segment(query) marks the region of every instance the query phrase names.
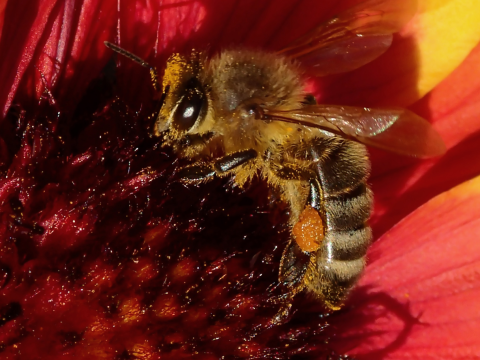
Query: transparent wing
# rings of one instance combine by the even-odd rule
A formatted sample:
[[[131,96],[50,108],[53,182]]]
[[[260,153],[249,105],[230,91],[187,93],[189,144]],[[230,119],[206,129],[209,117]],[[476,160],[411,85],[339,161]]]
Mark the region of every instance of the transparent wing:
[[[299,109],[284,111],[262,109],[265,119],[297,123],[305,126],[319,128],[363,143],[372,146],[405,155],[424,158],[442,155],[446,150],[443,140],[429,122],[412,112],[402,108],[362,108],[345,106],[325,105],[308,105]]]
[[[355,7],[349,9],[300,38],[290,45],[277,53],[299,61],[308,70],[309,74],[319,76],[350,71],[367,64],[382,54],[390,47],[392,40],[392,34],[399,31],[415,13],[416,5],[416,0],[368,0],[362,2]]]

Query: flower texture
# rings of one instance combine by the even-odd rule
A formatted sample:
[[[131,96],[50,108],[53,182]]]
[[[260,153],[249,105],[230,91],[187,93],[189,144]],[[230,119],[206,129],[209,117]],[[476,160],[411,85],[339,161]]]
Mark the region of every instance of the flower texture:
[[[103,41],[114,42],[160,68],[170,53],[194,48],[212,51],[233,45],[277,50],[334,15],[365,0],[283,1],[224,1],[0,0],[0,358],[5,359],[340,359],[480,359],[479,293],[480,289],[480,162],[480,4],[462,0],[419,0],[413,17],[394,38],[391,48],[379,58],[355,71],[313,80],[311,87],[320,102],[367,106],[406,106],[430,121],[444,139],[448,149],[446,156],[422,161],[371,149],[373,172],[371,179],[376,201],[371,223],[376,239],[369,252],[367,271],[343,308],[333,313],[305,293],[295,296],[289,318],[280,323],[272,322],[282,301],[278,275],[279,262],[289,235],[287,207],[279,205],[274,192],[258,179],[244,188],[233,187],[227,178],[196,185],[186,185],[175,181],[175,175],[186,163],[149,135],[155,103],[147,70],[126,59],[114,57]],[[394,7],[406,1],[388,0]]]

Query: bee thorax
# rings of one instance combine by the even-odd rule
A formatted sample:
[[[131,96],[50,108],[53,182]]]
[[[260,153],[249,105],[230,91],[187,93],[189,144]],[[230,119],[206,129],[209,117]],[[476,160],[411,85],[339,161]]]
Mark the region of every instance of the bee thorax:
[[[272,106],[281,105],[288,101],[299,98],[303,91],[303,86],[297,67],[286,59],[275,55],[259,51],[227,50],[214,57],[209,62],[205,81],[211,85],[212,96],[217,100],[216,105],[220,108],[215,110],[225,113],[234,112],[239,105],[251,99],[260,99]],[[256,116],[252,108],[243,108],[242,117]]]

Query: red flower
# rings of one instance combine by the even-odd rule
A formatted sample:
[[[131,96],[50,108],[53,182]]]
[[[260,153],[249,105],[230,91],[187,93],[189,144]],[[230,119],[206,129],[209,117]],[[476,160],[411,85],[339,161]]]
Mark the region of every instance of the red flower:
[[[476,240],[479,231],[480,164],[478,160],[480,121],[479,39],[480,7],[459,1],[421,1],[418,13],[395,38],[392,46],[381,58],[353,72],[326,78],[314,84],[320,100],[331,103],[408,106],[432,122],[445,140],[449,151],[443,158],[420,161],[372,150],[373,170],[372,185],[377,201],[371,224],[378,239],[371,248],[366,274],[344,308],[327,316],[321,305],[304,294],[296,296],[290,321],[278,326],[270,321],[278,310],[277,266],[288,235],[285,210],[274,205],[264,184],[258,181],[245,189],[234,189],[222,178],[197,186],[182,186],[171,177],[184,163],[148,136],[148,116],[154,106],[146,69],[120,58],[115,77],[111,76],[111,52],[102,43],[106,40],[114,42],[154,64],[161,64],[171,52],[193,48],[215,49],[235,45],[278,49],[337,12],[363,0],[255,2],[213,1],[132,2],[81,0],[0,1],[0,229],[0,353],[2,358],[216,359],[221,358],[337,358],[343,353],[359,359],[441,358],[466,359],[480,357],[477,294],[479,290],[480,254]]]

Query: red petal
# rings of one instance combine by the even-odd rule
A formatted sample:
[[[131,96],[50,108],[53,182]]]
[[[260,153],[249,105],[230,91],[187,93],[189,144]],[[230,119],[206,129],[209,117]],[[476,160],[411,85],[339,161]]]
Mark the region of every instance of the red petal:
[[[46,1],[33,3],[32,1],[20,1],[14,3],[13,1],[9,2],[5,9],[5,15],[0,46],[0,52],[2,55],[0,66],[0,82],[2,86],[0,89],[0,108],[4,116],[11,103],[16,90],[24,73],[34,54],[36,46],[46,26],[50,14],[55,4],[55,1]],[[28,8],[33,9],[28,12]],[[22,27],[17,25],[22,23]]]
[[[172,2],[158,1],[152,2],[148,1],[119,3],[117,18],[117,34],[107,40],[118,44],[130,52],[146,60],[153,66],[159,67],[172,52],[183,50],[186,43],[201,26],[205,17],[205,6],[199,2],[177,1]],[[147,99],[151,99],[152,95],[148,92],[151,90],[150,77],[145,69],[125,58],[119,57],[117,63],[121,65],[117,74],[119,80],[120,98],[128,99],[129,104],[142,103]],[[114,54],[109,50],[110,56]]]
[[[102,44],[114,29],[114,13],[116,2],[109,0],[100,2],[92,0],[82,2],[74,0],[61,1],[37,1],[21,0],[9,2],[5,10],[5,19],[0,46],[1,59],[0,68],[0,81],[2,85],[0,92],[0,107],[4,116],[18,92],[17,100],[25,108],[30,103],[44,94],[45,84],[52,93],[55,99],[61,103],[63,111],[76,103],[85,90],[89,82],[95,77],[111,55]]]
[[[370,263],[356,293],[352,296],[351,303],[337,321],[337,336],[334,340],[340,352],[346,351],[360,359],[471,359],[480,356],[480,306],[478,300],[480,293],[480,177],[478,177],[434,198],[417,210],[378,240],[369,251]]]
[[[1,37],[3,27],[5,11],[6,3],[7,5],[7,0],[0,0],[0,39]]]
[[[223,1],[209,0],[200,2],[178,1],[140,2],[121,4],[119,11],[117,40],[120,46],[148,61],[152,65],[161,67],[169,55],[175,51],[184,52],[192,49],[214,51],[219,48],[240,44],[246,47],[279,49],[300,35],[308,31],[337,12],[341,5],[346,6],[351,0],[324,0],[321,5],[312,0],[300,2],[292,0],[279,2],[237,1]],[[119,85],[122,90],[122,97],[127,98],[133,103],[140,103],[151,96],[147,92],[150,88],[149,77],[145,70],[125,59],[118,59],[122,66],[117,77],[123,81]],[[317,11],[310,11],[313,5]]]

